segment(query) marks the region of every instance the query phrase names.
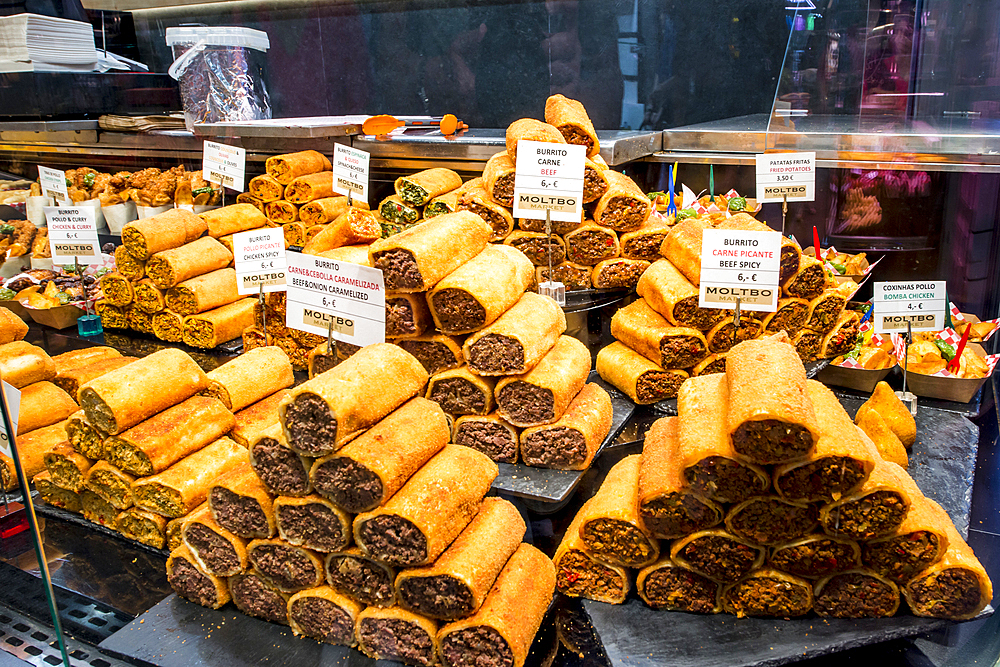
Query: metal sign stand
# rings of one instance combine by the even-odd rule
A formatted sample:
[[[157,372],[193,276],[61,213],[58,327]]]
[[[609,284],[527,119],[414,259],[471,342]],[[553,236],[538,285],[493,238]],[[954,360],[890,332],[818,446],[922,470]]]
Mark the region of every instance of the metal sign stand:
[[[907,332],[905,336],[904,356],[903,367],[903,387],[901,392],[895,392],[896,396],[907,406],[912,415],[916,416],[917,412],[917,396],[907,391],[908,348],[912,340],[912,322],[907,322]]]
[[[550,297],[554,299],[560,307],[565,307],[566,303],[566,293],[564,283],[554,281],[552,258],[552,231],[551,210],[546,209],[546,216],[545,231],[547,239],[548,271],[547,280],[539,284],[539,293]]]

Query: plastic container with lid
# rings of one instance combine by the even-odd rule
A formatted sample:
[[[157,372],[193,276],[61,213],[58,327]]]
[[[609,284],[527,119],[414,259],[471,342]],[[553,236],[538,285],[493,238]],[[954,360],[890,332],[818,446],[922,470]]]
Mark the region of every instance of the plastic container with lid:
[[[186,126],[190,130],[194,130],[194,124],[219,122],[270,119],[271,111],[265,82],[264,53],[269,47],[269,40],[266,32],[242,27],[227,27],[184,26],[166,28],[166,44],[172,48],[174,59],[168,73],[179,82]]]

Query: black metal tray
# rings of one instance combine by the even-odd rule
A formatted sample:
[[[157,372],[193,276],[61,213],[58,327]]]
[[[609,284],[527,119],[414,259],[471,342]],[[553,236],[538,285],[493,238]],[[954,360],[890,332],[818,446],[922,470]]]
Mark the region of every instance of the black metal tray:
[[[34,506],[37,514],[49,518],[55,519],[79,526],[105,536],[110,537],[136,548],[164,557],[169,555],[168,551],[155,548],[131,539],[119,532],[88,520],[83,515],[68,511],[45,503],[36,491],[33,491],[32,496]]]
[[[615,303],[625,299],[635,291],[631,289],[587,289],[583,290],[566,291],[566,304],[563,308],[564,312],[582,312],[591,310]]]

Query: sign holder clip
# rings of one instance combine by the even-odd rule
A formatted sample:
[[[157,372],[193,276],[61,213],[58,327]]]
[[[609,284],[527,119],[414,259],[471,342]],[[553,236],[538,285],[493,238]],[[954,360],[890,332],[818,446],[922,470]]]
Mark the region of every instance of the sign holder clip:
[[[908,408],[912,415],[916,416],[917,412],[917,396],[907,391],[907,379],[908,351],[912,338],[912,322],[907,322],[907,332],[905,335],[903,370],[903,383],[902,390],[894,393]]]
[[[548,273],[548,280],[539,283],[539,294],[548,296],[555,300],[560,307],[565,307],[566,303],[566,292],[564,283],[553,281],[552,246],[552,231],[551,210],[546,208],[546,215],[545,230],[547,237]]]

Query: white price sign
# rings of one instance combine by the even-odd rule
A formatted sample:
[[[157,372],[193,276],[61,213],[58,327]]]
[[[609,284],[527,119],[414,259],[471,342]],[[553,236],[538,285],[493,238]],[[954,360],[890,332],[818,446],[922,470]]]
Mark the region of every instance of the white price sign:
[[[699,307],[733,309],[739,297],[741,309],[766,312],[776,312],[779,292],[780,254],[781,235],[775,232],[707,229],[703,231],[699,297]]]
[[[282,227],[265,228],[234,234],[233,245],[237,278],[238,295],[258,294],[262,285],[264,292],[284,291],[286,287],[286,275],[287,261]]]
[[[332,337],[337,340],[361,346],[385,341],[385,290],[382,270],[305,254],[293,252],[287,255],[287,279],[286,326],[310,333],[326,336],[332,322]]]
[[[12,426],[16,434],[18,426],[19,412],[21,396],[21,391],[6,382],[2,382],[3,391],[7,400],[8,414]],[[10,440],[2,422],[0,422],[0,451],[7,456],[12,458],[12,454],[10,444]]]
[[[64,201],[69,201],[68,189],[66,181],[65,172],[61,170],[54,169],[39,165],[38,169],[40,185],[43,194],[47,194]]]
[[[350,193],[353,198],[368,203],[369,169],[370,153],[337,143],[335,146],[332,166],[333,172],[333,190],[346,196]]]
[[[946,326],[945,311],[947,307],[946,281],[893,281],[873,283],[874,326],[876,333],[897,333],[906,332],[909,326],[912,331],[940,331]]]
[[[815,152],[799,152],[797,153],[756,154],[756,196],[759,201],[783,201],[787,196],[787,201],[815,201]]]
[[[59,265],[73,264],[77,262],[84,264],[96,264],[103,261],[96,226],[96,209],[92,207],[44,207],[43,210],[47,220],[49,241],[53,263]]]
[[[586,147],[578,145],[541,142],[522,140],[518,142],[514,194],[514,218],[545,219],[547,210],[551,212],[551,220],[577,222],[581,219]]]
[[[204,140],[203,149],[203,179],[211,183],[215,183],[234,190],[240,191],[244,190],[245,176],[246,151],[242,148]]]

